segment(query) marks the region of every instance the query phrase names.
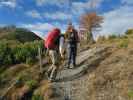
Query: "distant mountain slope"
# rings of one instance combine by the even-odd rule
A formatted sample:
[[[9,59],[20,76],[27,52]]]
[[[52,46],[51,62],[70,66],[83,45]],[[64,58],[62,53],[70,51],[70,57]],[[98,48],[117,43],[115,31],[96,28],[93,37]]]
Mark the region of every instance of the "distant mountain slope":
[[[16,40],[23,43],[25,42],[29,42],[34,40],[38,40],[42,39],[39,37],[34,33],[26,29],[22,28],[18,28],[14,26],[8,26],[4,27],[1,27],[0,30],[0,39],[15,40]]]

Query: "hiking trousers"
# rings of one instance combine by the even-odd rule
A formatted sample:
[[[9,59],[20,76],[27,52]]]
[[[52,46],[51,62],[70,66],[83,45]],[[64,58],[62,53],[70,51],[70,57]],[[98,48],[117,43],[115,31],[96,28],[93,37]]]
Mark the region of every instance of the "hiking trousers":
[[[76,66],[76,62],[77,50],[77,45],[75,44],[76,45],[68,44],[68,67],[70,67],[71,62],[73,65],[74,68]]]
[[[51,79],[55,79],[56,78],[57,70],[58,66],[57,68],[58,62],[58,58],[57,51],[55,50],[49,50],[49,55],[52,62],[52,64],[49,68],[48,71],[50,80]]]

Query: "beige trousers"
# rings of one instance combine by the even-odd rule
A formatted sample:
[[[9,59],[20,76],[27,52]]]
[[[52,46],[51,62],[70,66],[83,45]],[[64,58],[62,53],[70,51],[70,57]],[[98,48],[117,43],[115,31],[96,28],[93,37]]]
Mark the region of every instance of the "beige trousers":
[[[55,50],[49,50],[49,55],[52,62],[52,64],[49,68],[48,71],[50,74],[50,79],[55,79],[57,72],[58,58],[57,51]]]

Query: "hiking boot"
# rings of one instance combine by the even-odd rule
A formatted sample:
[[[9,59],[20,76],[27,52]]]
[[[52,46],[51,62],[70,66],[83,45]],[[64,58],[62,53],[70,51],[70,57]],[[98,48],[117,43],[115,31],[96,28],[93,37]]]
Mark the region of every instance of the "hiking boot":
[[[65,70],[66,70],[69,68],[67,67],[62,68]]]
[[[55,82],[55,79],[54,78],[50,78],[50,74],[49,74],[46,72],[45,74],[49,82]]]
[[[68,70],[70,67],[69,63],[66,67]]]
[[[49,81],[54,82],[56,79],[57,73],[57,69],[54,69],[50,74]]]
[[[57,80],[50,78],[49,79],[48,81],[51,82],[55,82]]]
[[[48,80],[50,77],[50,72],[45,72],[45,74]]]
[[[73,69],[74,67],[75,66],[70,66],[69,69]]]
[[[72,69],[76,67],[76,66],[74,63],[73,65],[68,68]]]

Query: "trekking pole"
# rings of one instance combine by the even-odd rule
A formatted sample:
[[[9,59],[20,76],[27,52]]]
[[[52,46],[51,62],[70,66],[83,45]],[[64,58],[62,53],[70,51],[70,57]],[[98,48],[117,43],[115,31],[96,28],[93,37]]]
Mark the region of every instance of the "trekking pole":
[[[45,53],[45,57],[49,56],[48,55],[48,53],[49,49],[47,48]]]
[[[43,74],[42,61],[41,53],[42,55],[41,49],[42,48],[38,47],[38,51],[39,59],[40,71],[41,74]]]

